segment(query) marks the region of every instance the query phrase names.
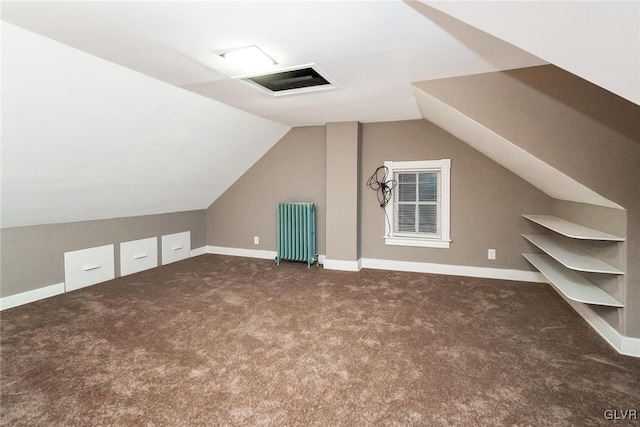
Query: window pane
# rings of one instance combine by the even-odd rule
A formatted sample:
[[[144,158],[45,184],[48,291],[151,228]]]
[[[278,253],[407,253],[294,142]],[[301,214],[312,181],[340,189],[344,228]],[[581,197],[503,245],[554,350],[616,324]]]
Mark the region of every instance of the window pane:
[[[419,201],[437,201],[437,173],[419,173]]]
[[[397,232],[415,232],[416,230],[415,224],[416,218],[416,206],[413,204],[398,204],[397,227]]]
[[[438,224],[437,217],[437,205],[419,205],[419,232],[426,233],[437,233],[438,229],[437,224]]]
[[[398,196],[400,202],[411,202],[416,201],[416,173],[402,173],[398,175]]]

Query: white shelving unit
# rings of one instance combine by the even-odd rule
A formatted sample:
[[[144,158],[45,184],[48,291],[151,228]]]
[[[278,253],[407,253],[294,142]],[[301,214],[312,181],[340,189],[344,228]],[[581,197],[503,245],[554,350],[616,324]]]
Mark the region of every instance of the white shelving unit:
[[[551,236],[531,234],[523,234],[524,237],[544,252],[567,268],[577,271],[608,274],[624,274],[624,272],[590,255],[570,246],[564,245],[562,242]]]
[[[570,222],[550,215],[523,215],[523,217],[552,231],[570,238],[585,240],[609,241],[620,242],[625,240],[624,238],[607,233]]]
[[[543,274],[558,291],[570,299],[582,303],[618,307],[624,307],[622,303],[589,281],[581,275],[571,270],[565,268],[550,257],[544,254],[522,254],[526,259]]]
[[[616,275],[624,275],[623,271],[595,257],[566,244],[561,240],[553,236],[533,234],[522,234],[527,239],[546,254],[523,254],[524,258],[541,272],[560,293],[571,300],[583,303],[614,307],[625,307],[622,303],[577,272],[598,273]],[[556,233],[573,239],[599,241],[606,241],[614,243],[625,241],[623,238],[586,227],[549,215],[523,215],[523,217]]]

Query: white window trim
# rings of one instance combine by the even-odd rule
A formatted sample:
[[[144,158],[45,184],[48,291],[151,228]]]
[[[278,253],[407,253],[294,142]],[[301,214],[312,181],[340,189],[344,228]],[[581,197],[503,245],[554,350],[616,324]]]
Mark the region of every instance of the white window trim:
[[[395,172],[405,172],[431,170],[440,172],[441,209],[441,232],[439,237],[415,236],[416,237],[398,236],[394,236],[393,230],[394,218],[394,204],[395,190],[391,200],[385,208],[386,214],[389,220],[385,222],[385,244],[388,245],[422,247],[437,248],[450,248],[450,175],[451,159],[442,159],[440,160],[418,161],[402,161],[398,162],[388,161],[384,162],[385,167],[389,168],[389,177],[393,179]]]

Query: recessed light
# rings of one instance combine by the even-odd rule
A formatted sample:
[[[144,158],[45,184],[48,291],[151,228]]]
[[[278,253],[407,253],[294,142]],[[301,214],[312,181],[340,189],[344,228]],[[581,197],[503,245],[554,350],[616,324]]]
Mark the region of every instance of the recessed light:
[[[219,55],[234,65],[240,67],[248,69],[273,65],[278,64],[275,60],[265,53],[259,48],[256,45],[230,50]]]

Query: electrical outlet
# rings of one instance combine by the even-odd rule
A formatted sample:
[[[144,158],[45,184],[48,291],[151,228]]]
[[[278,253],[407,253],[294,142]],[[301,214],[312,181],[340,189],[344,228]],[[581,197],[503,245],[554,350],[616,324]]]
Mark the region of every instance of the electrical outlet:
[[[487,256],[489,260],[495,260],[496,258],[496,250],[494,249],[488,249],[488,253]]]
[[[254,245],[259,245],[259,236],[254,236]]]

